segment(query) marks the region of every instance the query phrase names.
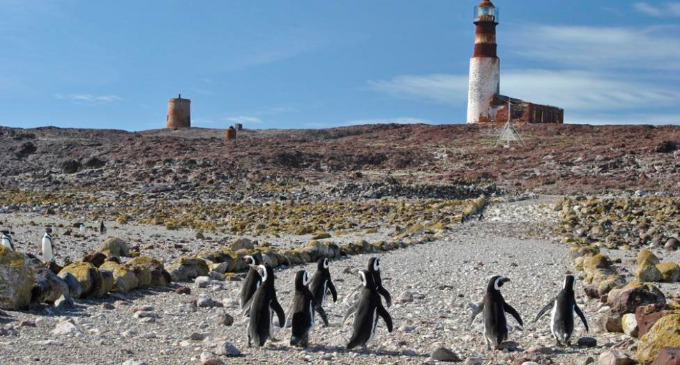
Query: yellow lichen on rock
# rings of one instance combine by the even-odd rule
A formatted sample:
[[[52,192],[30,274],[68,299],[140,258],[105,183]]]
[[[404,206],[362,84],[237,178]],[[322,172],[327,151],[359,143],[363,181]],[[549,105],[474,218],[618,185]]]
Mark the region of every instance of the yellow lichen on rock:
[[[34,281],[34,274],[33,269],[24,255],[0,245],[0,309],[11,310],[17,310],[24,309],[29,305],[31,298],[31,291]]]
[[[656,358],[660,349],[664,347],[680,347],[680,314],[671,314],[658,320],[652,327],[640,340],[636,356],[639,362],[644,365],[651,364]]]

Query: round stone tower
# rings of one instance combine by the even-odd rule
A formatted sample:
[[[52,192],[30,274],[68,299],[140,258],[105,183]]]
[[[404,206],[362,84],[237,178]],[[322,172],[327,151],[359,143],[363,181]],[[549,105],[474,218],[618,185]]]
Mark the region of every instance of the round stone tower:
[[[474,8],[475,40],[473,57],[470,62],[467,119],[468,124],[492,122],[494,118],[494,112],[491,104],[495,95],[499,93],[500,79],[500,61],[497,55],[496,33],[499,17],[498,9],[488,0],[484,0]]]
[[[182,98],[180,93],[177,98],[173,98],[169,99],[168,104],[168,111],[166,119],[166,128],[191,128],[191,121],[190,108],[191,100],[189,99]]]

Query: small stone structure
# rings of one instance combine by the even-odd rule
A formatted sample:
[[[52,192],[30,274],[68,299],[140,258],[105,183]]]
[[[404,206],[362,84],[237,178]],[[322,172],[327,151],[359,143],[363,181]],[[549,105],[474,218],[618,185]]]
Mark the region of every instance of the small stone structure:
[[[235,122],[234,127],[236,130],[237,131],[242,131],[243,129],[243,125],[240,123],[236,123]]]
[[[177,98],[173,98],[169,99],[168,104],[168,111],[166,119],[166,127],[171,129],[180,128],[191,128],[191,117],[190,108],[191,100],[189,99],[182,98],[180,93]]]

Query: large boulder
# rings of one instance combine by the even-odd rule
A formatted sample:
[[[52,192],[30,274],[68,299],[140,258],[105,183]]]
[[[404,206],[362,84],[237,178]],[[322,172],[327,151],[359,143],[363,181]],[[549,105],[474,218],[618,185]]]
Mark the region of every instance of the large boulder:
[[[637,257],[637,264],[641,266],[649,264],[654,265],[658,264],[660,262],[659,258],[650,251],[646,249],[642,249],[639,253]]]
[[[253,250],[255,246],[254,242],[246,238],[239,238],[232,242],[230,246],[230,250],[234,252],[235,252],[242,249]]]
[[[34,272],[29,262],[24,255],[0,245],[0,309],[11,310],[18,310],[26,308],[30,304],[32,288],[34,283]]]
[[[647,305],[645,306],[639,306],[636,310],[636,322],[638,325],[639,332],[638,333],[638,337],[644,336],[659,319],[663,317],[675,313],[669,310],[664,310],[663,306],[655,305]]]
[[[673,262],[666,262],[655,265],[659,271],[663,282],[667,282],[671,283],[680,281],[680,267],[677,263]]]
[[[676,347],[665,347],[660,350],[658,356],[651,365],[680,365],[680,348]]]
[[[662,274],[661,273],[655,264],[646,263],[637,267],[634,273],[637,281],[642,282],[660,282],[662,278]]]
[[[127,262],[123,266],[133,271],[138,280],[138,288],[153,287],[160,287],[165,286],[171,282],[170,274],[165,270],[163,264],[158,260],[153,258],[141,256],[142,257],[137,257]]]
[[[129,246],[126,242],[121,239],[114,237],[110,237],[104,242],[99,246],[98,251],[103,253],[110,257],[130,257],[130,250]]]
[[[636,356],[641,364],[651,364],[657,357],[661,349],[665,347],[680,347],[680,314],[672,314],[661,318],[654,325],[640,340]]]
[[[107,258],[106,254],[105,254],[101,252],[92,252],[88,254],[82,259],[82,261],[92,263],[95,267],[99,268],[106,260]]]
[[[48,303],[55,303],[60,296],[69,297],[70,293],[68,284],[50,270],[46,268],[42,268],[35,271],[34,275],[35,279],[35,284],[32,290],[32,303],[37,304],[45,302]]]
[[[178,277],[178,281],[183,281],[195,278],[199,276],[205,276],[209,275],[210,270],[209,266],[205,260],[199,258],[186,256],[182,256],[177,260],[174,270],[173,268],[172,276],[176,273]]]
[[[98,269],[90,263],[78,261],[63,268],[59,275],[61,277],[63,273],[71,273],[77,280],[81,289],[81,293],[80,297],[87,297],[99,295],[102,282],[102,276]]]
[[[100,268],[101,271],[108,271],[112,272],[113,278],[113,286],[111,291],[114,292],[123,293],[131,291],[138,287],[138,279],[132,269],[121,265],[113,261],[106,261]]]
[[[620,313],[634,313],[637,307],[650,304],[665,305],[666,301],[664,294],[656,287],[650,284],[644,283],[633,282],[620,289],[614,289],[610,291],[607,297],[607,302],[612,309],[613,312]]]
[[[59,271],[58,275],[67,285],[69,289],[69,294],[71,298],[79,298],[82,294],[82,290],[79,283],[77,279],[74,275],[69,272],[65,272]]]

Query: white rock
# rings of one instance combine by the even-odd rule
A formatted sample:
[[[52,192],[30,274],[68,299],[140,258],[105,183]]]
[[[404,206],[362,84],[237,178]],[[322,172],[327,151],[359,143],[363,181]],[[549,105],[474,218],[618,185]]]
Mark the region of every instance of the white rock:
[[[56,325],[55,329],[51,333],[58,336],[61,335],[67,336],[72,335],[78,336],[83,335],[83,331],[79,327],[72,323],[68,321],[63,321]]]

